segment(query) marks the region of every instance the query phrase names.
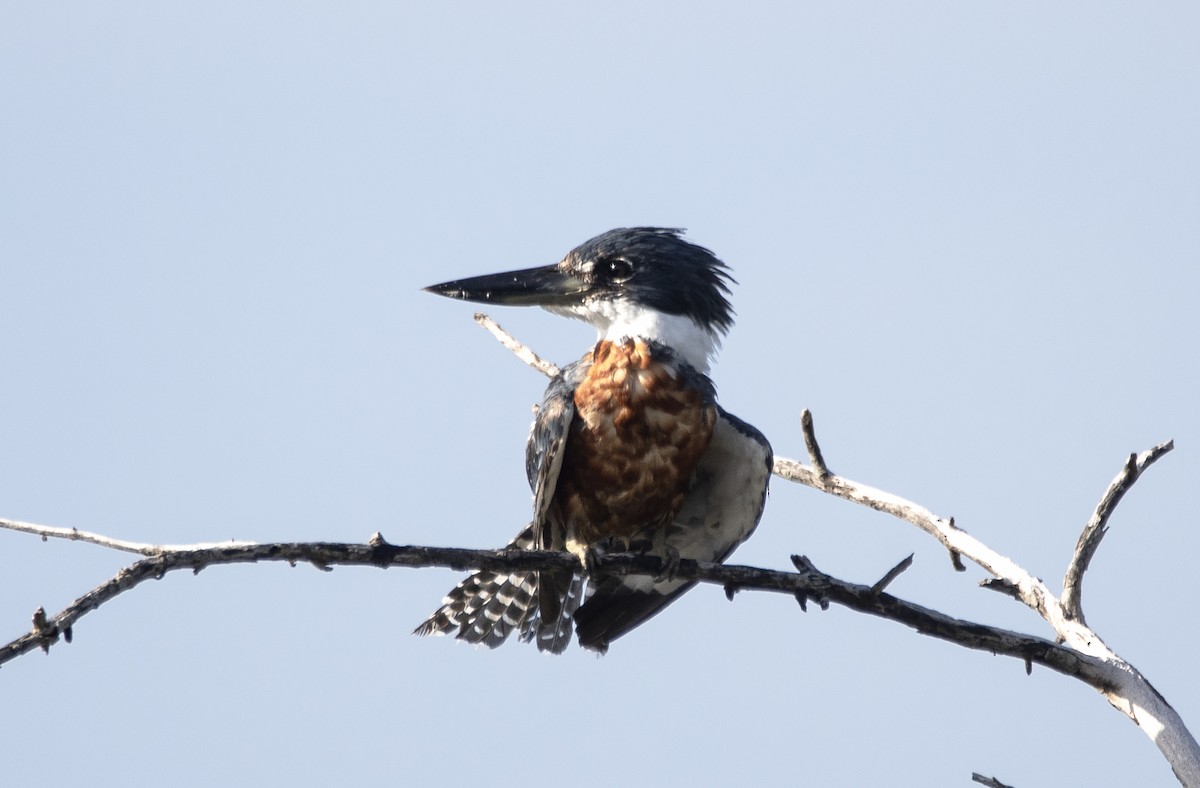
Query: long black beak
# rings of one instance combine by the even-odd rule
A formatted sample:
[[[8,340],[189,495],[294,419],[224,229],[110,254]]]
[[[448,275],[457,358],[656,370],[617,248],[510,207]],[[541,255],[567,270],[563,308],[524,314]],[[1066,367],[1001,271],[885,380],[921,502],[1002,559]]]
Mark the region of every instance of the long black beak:
[[[587,283],[556,265],[541,267],[480,276],[437,284],[424,288],[427,292],[468,301],[518,306],[551,306],[579,304],[588,288]]]

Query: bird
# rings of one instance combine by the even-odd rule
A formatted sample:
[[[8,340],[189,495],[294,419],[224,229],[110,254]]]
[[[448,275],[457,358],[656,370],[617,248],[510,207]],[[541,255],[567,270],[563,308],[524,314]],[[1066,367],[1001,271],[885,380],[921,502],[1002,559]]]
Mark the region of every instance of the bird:
[[[682,238],[682,229],[634,226],[607,231],[574,248],[556,264],[446,282],[425,288],[428,292],[466,301],[515,306],[540,306],[554,314],[586,321],[598,330],[595,346],[552,378],[536,413],[526,448],[526,473],[534,498],[532,520],[508,545],[517,549],[567,551],[580,560],[580,571],[476,571],[452,589],[432,616],[413,631],[420,635],[454,634],[458,639],[495,648],[514,633],[544,652],[563,653],[574,633],[582,647],[604,654],[611,642],[653,617],[696,583],[674,577],[681,559],[722,563],[755,530],[763,513],[773,461],[772,449],[764,434],[719,406],[709,371],[721,341],[733,324],[729,268],[709,250]],[[617,552],[657,556],[663,569],[659,576],[604,574],[596,570],[601,555]]]

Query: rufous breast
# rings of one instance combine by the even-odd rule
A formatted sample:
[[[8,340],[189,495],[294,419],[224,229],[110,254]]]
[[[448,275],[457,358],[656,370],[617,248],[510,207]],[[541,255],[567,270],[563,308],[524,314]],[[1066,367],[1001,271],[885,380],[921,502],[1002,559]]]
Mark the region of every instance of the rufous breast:
[[[574,394],[575,412],[554,499],[572,540],[589,544],[611,537],[627,540],[645,527],[664,526],[678,514],[694,471],[711,438],[717,408],[672,363],[654,357],[650,344],[630,339],[617,342],[603,339],[592,349],[592,365]]]

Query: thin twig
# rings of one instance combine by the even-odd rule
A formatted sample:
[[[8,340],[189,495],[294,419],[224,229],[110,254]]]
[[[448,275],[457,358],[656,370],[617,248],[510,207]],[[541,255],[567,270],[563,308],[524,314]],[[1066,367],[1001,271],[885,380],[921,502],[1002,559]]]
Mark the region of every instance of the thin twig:
[[[998,578],[987,578],[979,582],[980,587],[1000,593],[1011,597],[1019,601],[1019,591],[1015,585],[1010,581]]]
[[[806,408],[801,412],[801,431],[810,459],[811,464],[819,479],[823,480],[831,474],[826,464],[820,447],[816,437],[812,414],[810,410]]]
[[[160,545],[116,539],[99,534],[72,528],[48,526],[0,518],[0,529],[29,533],[40,536],[44,542],[50,538],[90,543],[116,550],[147,556],[157,555],[165,551],[182,550],[191,550],[210,547],[248,546],[254,542],[231,541],[182,545]]]
[[[1003,783],[994,777],[985,776],[978,773],[973,773],[972,778],[973,782],[979,783],[989,788],[1012,788],[1014,787]]]
[[[910,553],[906,558],[902,560],[891,569],[878,581],[871,588],[872,592],[876,593],[880,593],[886,589],[896,578],[911,566],[915,555]]]
[[[1130,455],[1126,463],[1107,488],[1081,533],[1064,578],[1062,604],[1066,617],[1085,623],[1081,600],[1083,577],[1102,540],[1108,529],[1108,523],[1117,505],[1140,477],[1141,473],[1158,459],[1173,449],[1173,441],[1167,441],[1141,453]]]
[[[482,313],[474,313],[474,321],[487,330],[503,345],[512,352],[522,361],[548,377],[554,377],[559,374],[559,367],[539,356],[527,346],[519,341],[486,314]]]

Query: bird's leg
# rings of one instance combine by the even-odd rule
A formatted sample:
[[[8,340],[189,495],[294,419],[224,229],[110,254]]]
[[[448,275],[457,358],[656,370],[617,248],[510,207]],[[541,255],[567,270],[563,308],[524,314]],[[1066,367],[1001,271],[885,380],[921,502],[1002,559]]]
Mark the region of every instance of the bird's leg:
[[[578,556],[583,566],[583,570],[586,575],[596,574],[599,570],[600,560],[606,555],[630,551],[629,540],[618,536],[609,536],[586,545]]]
[[[588,576],[593,576],[597,572],[600,560],[606,552],[600,543],[595,543],[589,545],[585,548],[581,557],[581,562],[583,566],[583,573]]]
[[[679,569],[681,558],[679,551],[673,545],[665,544],[663,547],[663,553],[660,557],[662,564],[662,568],[659,574],[654,577],[655,581],[673,581]]]
[[[566,549],[580,561],[582,576],[590,576],[595,574],[599,567],[600,559],[608,552],[605,548],[604,541],[593,542],[589,543],[580,541],[573,538],[567,538]]]

